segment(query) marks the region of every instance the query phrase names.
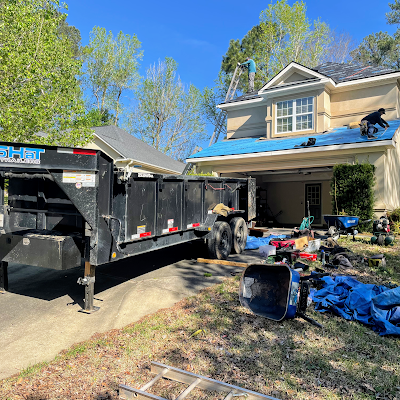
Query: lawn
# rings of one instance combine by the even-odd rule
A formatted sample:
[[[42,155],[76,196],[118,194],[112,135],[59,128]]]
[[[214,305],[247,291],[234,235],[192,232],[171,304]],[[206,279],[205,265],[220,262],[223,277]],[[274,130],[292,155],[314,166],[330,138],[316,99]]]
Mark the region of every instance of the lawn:
[[[309,309],[309,315],[325,326],[322,330],[299,319],[277,323],[253,315],[240,305],[238,298],[239,277],[235,276],[203,291],[198,295],[181,301],[171,308],[160,311],[122,329],[100,334],[61,353],[52,362],[35,365],[23,371],[18,375],[0,382],[0,398],[33,400],[118,399],[118,384],[124,384],[138,388],[153,377],[149,370],[150,361],[156,361],[283,399],[330,399],[400,399],[400,338],[381,337],[368,328],[355,322],[350,322],[330,314],[320,314]],[[342,244],[365,256],[382,252],[386,254],[388,263],[386,268],[371,269],[366,266],[355,269],[339,270],[334,273],[349,274],[366,283],[384,284],[389,282],[400,284],[400,244],[382,249],[365,243],[342,240]],[[154,386],[153,393],[172,399],[184,388],[178,384],[164,380]],[[194,391],[187,399],[222,399],[211,393]],[[192,335],[202,328],[202,333]]]

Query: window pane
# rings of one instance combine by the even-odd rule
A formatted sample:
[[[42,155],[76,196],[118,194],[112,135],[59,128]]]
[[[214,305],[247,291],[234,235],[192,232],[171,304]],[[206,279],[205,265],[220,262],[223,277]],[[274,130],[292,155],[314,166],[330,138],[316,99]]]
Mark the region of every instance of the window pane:
[[[305,130],[312,129],[312,123],[313,119],[312,118],[312,114],[306,114],[308,115],[304,115],[298,116],[296,118],[296,130]]]
[[[281,118],[277,119],[277,133],[290,132],[292,131],[292,117],[288,117],[286,118]]]

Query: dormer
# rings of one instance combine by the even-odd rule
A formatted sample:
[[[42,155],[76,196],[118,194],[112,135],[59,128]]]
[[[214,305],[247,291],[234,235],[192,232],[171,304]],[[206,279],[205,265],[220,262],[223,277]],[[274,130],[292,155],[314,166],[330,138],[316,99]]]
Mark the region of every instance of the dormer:
[[[360,121],[363,116],[382,107],[387,109],[390,114],[389,119],[399,117],[399,84],[400,72],[380,67],[354,65],[350,64],[326,63],[312,69],[294,62],[293,61],[256,92],[244,95],[230,102],[219,105],[219,108],[228,111],[227,138],[254,137],[264,136],[269,139],[297,136],[306,136],[327,131],[332,128],[349,124],[353,122]]]

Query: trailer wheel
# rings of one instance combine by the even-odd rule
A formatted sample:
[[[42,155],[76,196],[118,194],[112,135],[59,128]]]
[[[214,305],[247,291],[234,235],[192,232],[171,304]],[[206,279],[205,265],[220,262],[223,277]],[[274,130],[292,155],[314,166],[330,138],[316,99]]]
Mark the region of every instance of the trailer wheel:
[[[231,252],[232,244],[232,233],[229,224],[226,222],[221,221],[217,221],[214,225],[211,233],[211,237],[207,241],[209,257],[213,259],[227,259],[227,258]]]
[[[240,217],[232,218],[229,224],[232,232],[232,252],[238,254],[242,253],[244,251],[246,244],[248,232],[245,220]]]

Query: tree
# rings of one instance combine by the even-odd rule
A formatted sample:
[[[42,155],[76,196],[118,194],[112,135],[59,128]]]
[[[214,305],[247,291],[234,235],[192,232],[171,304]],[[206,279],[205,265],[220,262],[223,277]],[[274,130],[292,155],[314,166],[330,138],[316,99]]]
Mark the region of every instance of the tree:
[[[86,114],[85,119],[86,119],[89,126],[94,127],[105,126],[114,124],[113,123],[115,118],[116,117],[107,110],[105,110],[102,114],[97,108],[93,108]]]
[[[387,24],[399,25],[400,23],[400,0],[395,0],[395,2],[394,3],[390,3],[388,4],[391,10],[390,12],[386,13]]]
[[[130,116],[127,129],[133,134],[158,150],[178,160],[183,160],[192,152],[197,141],[205,138],[205,124],[201,117],[201,92],[193,85],[185,86],[181,81],[177,73],[178,64],[171,58],[167,58],[153,65],[147,70],[146,77],[141,86],[136,90],[135,95],[136,104]]]
[[[351,52],[351,55],[356,62],[396,69],[400,69],[400,29],[397,29],[396,33],[392,36],[385,32],[379,32],[366,36],[361,43],[355,50]],[[386,14],[387,23],[393,25],[400,25],[400,0],[395,0],[395,3],[388,3],[391,11]]]
[[[260,17],[260,24],[262,32],[261,36],[262,46],[260,46],[255,58],[259,65],[259,75],[265,83],[274,76],[287,65],[293,61],[308,67],[313,67],[317,65],[322,61],[331,40],[329,35],[330,31],[328,25],[318,20],[310,22],[306,15],[306,7],[305,3],[297,1],[291,6],[287,4],[287,0],[279,0],[274,4],[269,4],[268,8],[261,12]]]
[[[351,52],[357,47],[355,41],[351,35],[347,32],[338,32],[334,30],[329,34],[332,39],[330,43],[327,48],[325,56],[323,58],[323,62],[328,62],[345,63],[351,61]]]
[[[104,28],[94,27],[90,35],[90,41],[88,46],[84,50],[83,58],[85,62],[85,75],[83,81],[85,87],[89,89],[95,101],[95,105],[100,112],[104,114],[107,109],[114,111],[115,116],[113,121],[116,126],[121,110],[121,96],[125,91],[135,89],[139,81],[138,66],[143,54],[140,50],[141,44],[136,35],[127,35],[120,32],[115,39],[112,32],[107,32]]]
[[[69,41],[71,46],[74,57],[79,57],[81,53],[81,35],[79,30],[74,26],[69,25],[66,21],[67,15],[60,13],[62,17],[59,21],[59,24],[57,30],[59,38],[64,37]]]
[[[247,57],[253,58],[256,54],[260,52],[263,44],[260,40],[262,31],[261,27],[258,25],[252,28],[243,38],[241,41],[237,40],[231,40],[226,54],[222,57],[221,73],[218,84],[223,84],[225,94],[227,90],[238,62],[243,63]],[[247,90],[247,81],[246,74],[243,74],[239,83],[238,88],[241,92]],[[258,77],[256,73],[255,86],[260,86],[264,83]]]
[[[306,16],[306,4],[298,1],[291,6],[287,4],[287,0],[278,0],[260,13],[260,23],[252,28],[241,40],[231,40],[227,52],[223,57],[221,68],[224,84],[227,90],[235,68],[238,62],[244,62],[246,57],[251,57],[256,62],[257,68],[255,79],[255,87],[259,88],[267,82],[289,63],[294,61],[309,67],[313,67],[319,64],[323,60],[331,40],[329,26],[318,20],[311,23]],[[243,74],[243,78],[238,88],[242,92],[247,90],[247,74]]]
[[[364,38],[359,46],[354,50],[351,53],[353,60],[363,65],[368,65],[381,66],[398,69],[400,66],[400,56],[398,53],[399,46],[398,45],[398,41],[386,32],[380,32],[368,35]]]
[[[80,73],[81,62],[74,58],[70,41],[63,35],[58,35],[58,27],[64,17],[60,12],[59,0],[5,0],[0,8],[1,29],[0,34],[0,140],[11,141],[43,143],[74,146],[83,145],[91,139],[92,133],[84,117],[84,105],[77,77]],[[38,136],[37,132],[44,132],[45,135]]]

